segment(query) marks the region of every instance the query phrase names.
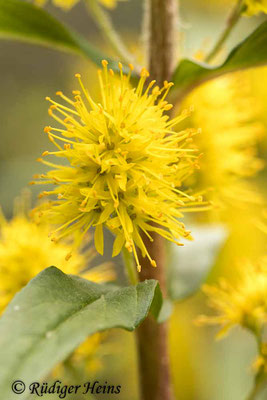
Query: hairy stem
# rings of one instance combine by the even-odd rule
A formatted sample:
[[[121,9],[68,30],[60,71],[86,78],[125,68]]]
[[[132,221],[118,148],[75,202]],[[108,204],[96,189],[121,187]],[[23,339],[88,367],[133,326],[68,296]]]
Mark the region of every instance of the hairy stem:
[[[239,20],[244,9],[244,2],[243,0],[239,0],[233,9],[227,20],[225,28],[219,38],[215,45],[211,51],[207,56],[205,59],[205,62],[211,62],[221,49],[227,39],[231,33],[233,29]]]
[[[137,274],[136,267],[134,264],[133,258],[131,254],[125,247],[122,252],[123,256],[124,264],[126,268],[129,280],[132,285],[136,285],[138,282],[138,278]]]
[[[120,61],[128,63],[134,63],[134,59],[132,55],[128,51],[117,32],[116,32],[110,19],[108,15],[99,4],[97,0],[86,0],[86,4],[89,11],[92,15],[97,23],[106,41],[110,44],[116,55],[120,57]]]
[[[141,400],[168,400],[173,399],[170,375],[168,343],[168,322],[158,324],[150,315],[137,330],[140,369],[141,389]],[[154,241],[151,243],[147,238],[143,238],[146,246],[151,256],[157,263],[157,267],[153,268],[147,258],[142,261],[142,269],[140,275],[140,280],[150,279],[154,279],[158,280],[164,296],[166,295],[166,291],[165,270],[166,266],[165,249],[165,244],[162,238],[158,235],[154,233],[153,237]]]
[[[176,22],[178,13],[177,8],[178,0],[146,0],[147,3],[145,11],[147,14],[147,20],[146,24],[148,31],[147,35],[148,39],[149,67],[151,78],[156,80],[158,85],[162,85],[165,79],[170,81],[174,67],[175,36],[177,23]]]
[[[137,330],[139,361],[140,378],[141,400],[169,400],[173,399],[170,375],[170,362],[168,348],[168,322],[158,324],[152,317],[148,317]],[[145,11],[145,22],[148,53],[148,59],[150,78],[156,80],[158,85],[162,85],[165,80],[170,80],[174,66],[174,52],[175,34],[177,11],[177,0],[146,0]],[[164,296],[166,295],[166,283],[165,279],[166,265],[165,246],[163,238],[154,232],[152,243],[147,237],[143,236],[143,240],[147,249],[150,254],[152,259],[156,261],[157,267],[152,267],[148,258],[142,259],[141,263],[142,269],[140,273],[140,280],[150,279],[154,279],[158,280]]]

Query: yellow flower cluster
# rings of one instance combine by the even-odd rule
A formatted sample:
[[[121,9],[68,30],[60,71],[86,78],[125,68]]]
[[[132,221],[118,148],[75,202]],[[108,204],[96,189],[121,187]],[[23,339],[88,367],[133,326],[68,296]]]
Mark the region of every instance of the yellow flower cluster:
[[[70,244],[63,242],[56,244],[52,242],[48,237],[50,229],[48,225],[43,223],[37,225],[34,220],[30,218],[24,213],[20,211],[8,222],[1,213],[0,222],[0,314],[16,293],[24,286],[35,276],[44,269],[50,266],[55,266],[61,269],[68,274],[81,274],[95,255],[92,248],[86,251],[82,254],[76,251],[72,251],[72,258],[68,262],[65,260],[66,254],[70,252],[71,248]],[[82,275],[88,279],[98,282],[110,280],[115,276],[108,264],[101,267],[95,267]]]
[[[102,361],[103,353],[110,353],[110,349],[107,345],[107,333],[103,332],[99,333],[96,333],[87,338],[64,362],[62,362],[55,367],[50,375],[55,379],[64,379],[67,383],[69,374],[72,373],[70,378],[73,384],[73,380],[78,375],[80,380],[84,379],[83,378],[83,371],[87,377],[89,373],[91,378],[98,372],[102,369]],[[73,371],[75,372],[75,376],[73,376]]]
[[[74,7],[80,0],[52,0],[52,3],[56,6],[61,8],[67,11]],[[106,7],[111,9],[116,7],[117,3],[117,1],[121,1],[119,0],[98,0],[100,3]],[[36,4],[39,6],[43,6],[49,0],[35,0],[35,4]]]
[[[0,314],[2,313],[15,294],[40,272],[44,269],[50,266],[56,266],[68,274],[79,274],[89,280],[99,283],[114,280],[115,276],[112,268],[108,263],[100,265],[84,272],[85,268],[88,267],[95,254],[92,248],[85,251],[83,254],[76,251],[72,252],[72,258],[68,261],[65,260],[66,253],[70,252],[71,248],[70,244],[63,242],[56,244],[51,241],[48,237],[50,228],[46,223],[38,224],[27,215],[26,197],[19,199],[19,206],[12,220],[7,221],[1,212],[0,215]],[[72,354],[71,359],[75,366],[79,363],[83,363],[87,371],[93,372],[99,369],[101,365],[98,355],[99,348],[103,341],[103,334],[98,333],[90,337]],[[64,363],[62,363],[54,370],[56,375],[62,377],[64,372]]]
[[[249,16],[256,15],[262,12],[263,13],[267,13],[267,0],[245,0],[244,5],[245,3],[246,8],[243,14]]]
[[[45,132],[57,148],[54,152],[44,151],[43,156],[50,155],[58,157],[63,163],[57,164],[41,159],[39,160],[53,169],[40,176],[41,180],[32,183],[54,184],[53,190],[43,192],[41,196],[52,195],[58,198],[46,204],[43,210],[44,216],[59,227],[52,233],[52,237],[57,240],[76,232],[78,236],[75,245],[78,246],[91,226],[95,226],[95,245],[98,252],[103,254],[103,225],[117,236],[114,243],[113,256],[119,254],[123,246],[133,253],[140,271],[136,245],[141,251],[143,256],[149,258],[152,266],[156,266],[155,261],[151,259],[143,241],[142,234],[153,240],[149,232],[155,232],[165,238],[178,244],[181,237],[190,238],[190,233],[179,219],[183,216],[183,211],[193,211],[204,205],[201,195],[193,196],[183,190],[183,183],[198,165],[198,158],[192,139],[198,130],[186,129],[177,132],[174,128],[189,115],[189,110],[172,119],[165,113],[173,107],[165,100],[172,84],[165,82],[162,88],[155,86],[155,80],[145,86],[149,73],[143,68],[137,88],[132,87],[129,81],[133,67],[129,65],[129,74],[125,76],[119,63],[120,74],[119,79],[109,67],[107,61],[103,61],[103,70],[99,70],[99,81],[102,99],[97,105],[83,85],[79,74],[76,75],[80,83],[81,91],[74,90],[74,101],[60,92],[56,93],[67,103],[63,105],[48,98],[52,105],[48,113],[63,127],[46,127]]]
[[[257,173],[263,166],[263,162],[256,156],[257,144],[263,133],[263,126],[257,121],[258,109],[256,101],[251,95],[249,82],[243,73],[236,73],[218,78],[201,86],[190,95],[187,102],[194,105],[193,124],[202,128],[202,133],[198,139],[198,146],[205,155],[201,164],[201,185],[215,189],[213,193],[213,200],[223,208],[231,207],[245,208],[249,204],[261,202],[261,198],[255,189],[249,178]]]
[[[222,279],[217,286],[204,285],[203,290],[207,294],[209,301],[209,305],[217,312],[217,316],[200,316],[197,321],[198,324],[215,324],[221,325],[222,329],[219,333],[219,337],[228,332],[229,329],[236,325],[239,325],[251,331],[257,335],[260,333],[267,321],[267,260],[265,257],[255,265],[248,262],[243,263],[240,267],[238,280],[234,286]]]

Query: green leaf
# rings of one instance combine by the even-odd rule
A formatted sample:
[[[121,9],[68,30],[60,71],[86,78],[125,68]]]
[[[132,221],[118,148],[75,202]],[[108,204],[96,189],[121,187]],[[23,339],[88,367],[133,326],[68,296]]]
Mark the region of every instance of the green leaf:
[[[159,314],[162,302],[161,293],[157,281],[151,280],[142,282],[135,286],[116,288],[106,285],[100,285],[72,275],[66,275],[54,266],[43,271],[15,296],[0,320],[0,388],[1,398],[8,400],[15,400],[11,390],[11,383],[17,379],[24,381],[27,387],[31,382],[37,381],[46,376],[56,364],[63,360],[81,343],[91,334],[111,328],[121,328],[132,331],[144,320],[150,310],[156,319]],[[30,392],[27,390],[19,396],[20,400],[26,399]]]
[[[262,65],[267,64],[267,21],[265,21],[251,34],[242,42],[235,47],[230,53],[224,63],[215,67],[209,66],[208,64],[197,62],[187,59],[183,59],[179,64],[173,75],[174,89],[178,98],[181,98],[196,86],[206,81],[226,73]]]
[[[214,265],[219,252],[224,244],[227,237],[227,232],[225,228],[220,225],[212,227],[209,225],[205,226],[193,227],[192,232],[194,239],[193,241],[187,241],[184,247],[179,247],[175,245],[171,245],[171,254],[168,272],[168,287],[169,295],[172,300],[182,300],[195,293],[200,287],[206,278],[211,269]]]
[[[7,39],[15,39],[35,43],[62,50],[76,53],[87,57],[100,66],[103,59],[107,59],[112,65],[112,61],[101,52],[89,43],[85,38],[70,30],[44,10],[30,3],[19,0],[0,0],[0,37]]]

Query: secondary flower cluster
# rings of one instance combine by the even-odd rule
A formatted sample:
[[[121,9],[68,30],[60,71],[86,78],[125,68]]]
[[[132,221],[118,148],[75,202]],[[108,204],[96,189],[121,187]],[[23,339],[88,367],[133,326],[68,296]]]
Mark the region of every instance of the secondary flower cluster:
[[[114,278],[114,274],[109,264],[104,264],[100,266],[83,273],[93,258],[95,252],[92,247],[84,252],[72,251],[73,257],[68,263],[65,259],[66,254],[70,252],[72,248],[68,242],[63,242],[55,244],[47,237],[51,228],[45,223],[37,224],[36,221],[28,216],[28,210],[22,205],[15,214],[13,218],[9,221],[5,219],[4,215],[0,213],[0,314],[16,293],[41,271],[50,266],[54,265],[61,269],[68,274],[81,274],[88,279],[98,282],[108,281]],[[24,204],[24,200],[19,200],[21,204]]]
[[[245,0],[244,3],[246,7],[246,9],[244,12],[244,14],[250,16],[258,14],[262,12],[265,13],[267,13],[267,0]]]
[[[198,146],[205,155],[201,165],[201,183],[206,187],[211,187],[215,189],[212,193],[213,199],[222,208],[233,207],[244,208],[249,204],[262,202],[261,197],[249,179],[263,167],[263,161],[257,157],[257,145],[265,129],[257,120],[259,112],[256,101],[251,94],[251,89],[244,73],[234,73],[236,74],[218,78],[201,86],[192,93],[186,103],[193,104],[195,109],[192,119],[195,126],[201,126],[203,132],[198,138]]]
[[[221,325],[222,329],[219,333],[219,337],[228,332],[229,329],[236,325],[239,325],[251,331],[257,335],[261,333],[262,329],[267,324],[267,260],[265,257],[256,264],[252,264],[248,262],[242,263],[242,268],[240,268],[238,281],[233,285],[222,279],[217,286],[204,285],[203,290],[207,294],[209,301],[209,305],[217,312],[217,316],[200,316],[197,321],[200,324],[215,324]]]
[[[124,74],[120,63],[118,77],[108,66],[107,61],[103,61],[103,70],[99,70],[98,74],[101,93],[101,103],[96,103],[82,83],[80,75],[76,75],[82,91],[75,89],[73,101],[60,92],[56,93],[65,101],[65,106],[48,98],[52,104],[48,113],[63,127],[46,127],[45,130],[51,142],[57,147],[57,151],[44,151],[43,156],[50,155],[58,157],[63,163],[55,164],[40,158],[40,161],[54,169],[36,178],[42,179],[33,183],[54,184],[54,190],[42,192],[41,196],[50,195],[58,198],[42,206],[43,216],[59,227],[51,234],[54,241],[76,232],[75,246],[79,246],[90,227],[95,226],[95,246],[99,253],[103,254],[103,225],[117,236],[114,243],[113,256],[119,254],[123,247],[134,254],[139,271],[140,267],[136,246],[141,250],[143,256],[149,258],[152,266],[156,266],[155,261],[151,259],[143,240],[144,234],[152,241],[151,232],[155,232],[167,239],[179,244],[179,238],[184,237],[190,238],[190,233],[179,219],[183,216],[183,211],[195,211],[200,206],[205,206],[200,195],[191,196],[183,188],[183,183],[198,166],[198,155],[192,142],[197,130],[187,129],[178,132],[174,129],[191,111],[186,111],[171,120],[166,113],[173,107],[165,100],[172,83],[165,82],[162,88],[155,86],[155,81],[145,84],[149,75],[144,68],[136,88],[131,86],[130,81],[132,68],[130,64],[128,76]]]

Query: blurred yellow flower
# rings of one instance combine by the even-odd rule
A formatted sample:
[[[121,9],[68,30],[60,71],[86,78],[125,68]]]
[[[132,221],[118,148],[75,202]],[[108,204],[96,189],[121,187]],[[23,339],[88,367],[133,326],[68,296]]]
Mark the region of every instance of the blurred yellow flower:
[[[255,15],[261,13],[267,13],[267,0],[245,0],[244,3],[246,7],[246,8],[243,14],[249,16]]]
[[[208,297],[210,307],[216,311],[217,316],[201,316],[195,321],[199,324],[212,324],[221,325],[221,330],[218,335],[219,337],[227,333],[229,329],[236,325],[240,325],[258,335],[267,321],[267,258],[263,258],[257,264],[253,264],[247,261],[240,265],[238,278],[236,284],[231,284],[222,278],[217,286],[204,285],[203,290]]]
[[[115,274],[109,263],[103,264],[84,271],[88,264],[94,257],[96,252],[91,248],[87,250],[82,254],[76,251],[72,252],[72,257],[68,262],[65,259],[66,254],[70,252],[71,247],[70,244],[62,242],[57,244],[53,243],[48,237],[49,231],[49,227],[46,223],[38,224],[28,215],[27,196],[24,196],[17,200],[13,219],[7,221],[2,213],[0,213],[0,315],[16,293],[41,271],[46,268],[53,265],[58,267],[68,274],[78,274],[89,280],[99,283],[107,282],[115,279]],[[74,368],[79,363],[83,365],[90,373],[97,371],[101,366],[101,362],[98,356],[99,349],[103,342],[105,335],[101,333],[97,333],[86,340],[70,357],[70,361]],[[54,375],[63,376],[65,363],[61,363],[54,371]]]
[[[82,273],[94,256],[94,251],[92,248],[88,250],[83,254],[76,251],[72,251],[72,258],[68,261],[65,260],[66,255],[70,252],[71,247],[69,243],[63,242],[56,244],[51,241],[48,237],[50,228],[46,223],[38,224],[32,219],[20,208],[14,217],[9,222],[5,219],[2,213],[0,219],[0,314],[16,293],[24,286],[35,276],[44,269],[50,266],[55,266],[61,269],[68,274],[79,274],[88,279],[98,282],[111,280],[115,275],[108,264],[94,268],[82,274]]]
[[[263,342],[264,343],[260,343],[259,350],[259,355],[253,364],[253,369],[258,373],[264,373],[267,377],[267,343]]]
[[[90,378],[95,374],[101,370],[102,366],[102,358],[105,353],[110,353],[110,348],[107,344],[107,333],[102,332],[100,333],[96,333],[86,339],[65,361],[58,364],[53,370],[51,375],[55,379],[63,379],[67,382],[68,378],[73,385],[73,379],[77,379],[77,375],[81,381],[75,383],[79,383],[83,381],[83,377],[90,374]],[[75,373],[73,376],[73,372]]]
[[[140,271],[136,245],[150,260],[152,266],[156,266],[155,261],[151,259],[140,233],[144,233],[152,240],[149,232],[156,232],[165,238],[178,244],[181,237],[190,238],[190,233],[178,218],[183,217],[183,212],[199,210],[199,206],[205,206],[201,196],[190,196],[182,187],[183,183],[198,165],[198,157],[191,139],[198,131],[190,128],[176,133],[174,127],[188,116],[189,112],[185,110],[181,115],[171,119],[164,113],[173,107],[165,99],[172,84],[165,82],[163,88],[154,87],[154,80],[144,89],[145,82],[150,74],[143,68],[137,88],[133,88],[129,82],[132,68],[130,64],[128,76],[123,74],[122,67],[119,62],[120,73],[119,79],[109,67],[107,62],[103,60],[103,71],[99,69],[99,81],[102,99],[102,103],[95,103],[81,81],[80,75],[76,74],[83,92],[74,90],[74,101],[65,96],[60,92],[56,93],[67,103],[62,105],[48,98],[52,105],[48,113],[64,128],[45,127],[45,131],[58,150],[53,152],[45,151],[42,156],[51,155],[58,157],[67,163],[59,165],[40,159],[44,164],[54,169],[38,177],[44,179],[33,183],[53,184],[54,188],[50,192],[44,191],[42,195],[56,195],[57,199],[47,204],[43,209],[44,216],[59,226],[52,234],[55,241],[76,231],[77,237],[74,245],[78,246],[82,243],[83,237],[91,226],[95,226],[95,245],[98,252],[103,254],[103,225],[117,236],[114,244],[113,255],[117,255],[124,245],[134,255]],[[60,147],[59,142],[63,142],[64,146]]]
[[[67,11],[74,7],[79,1],[80,0],[51,0],[54,5],[63,9]],[[39,6],[41,6],[45,5],[48,1],[49,0],[35,0],[35,4]]]
[[[251,96],[250,85],[243,73],[237,73],[218,78],[201,86],[192,93],[187,100],[187,104],[193,104],[195,108],[193,119],[194,126],[201,126],[203,132],[198,138],[198,145],[204,156],[201,164],[200,179],[200,184],[215,189],[211,196],[218,206],[225,209],[240,208],[246,209],[247,205],[261,203],[261,197],[251,182],[249,178],[256,174],[263,166],[263,161],[257,157],[257,144],[263,133],[263,125],[257,121],[259,111],[256,100]]]
[[[81,362],[84,364],[86,371],[92,373],[92,371],[96,371],[100,370],[102,365],[100,357],[97,357],[97,353],[99,349],[103,343],[105,337],[105,333],[96,333],[79,346],[74,352],[72,357],[74,365]]]
[[[54,5],[68,11],[69,10],[75,6],[80,0],[51,0]],[[125,0],[98,0],[100,3],[106,7],[111,9],[116,7],[118,1],[127,1]],[[35,4],[39,5],[37,6],[42,6],[47,3],[48,0],[35,0]]]
[[[98,0],[101,4],[108,8],[112,8],[111,9],[116,7],[118,1],[127,1],[125,0]]]

